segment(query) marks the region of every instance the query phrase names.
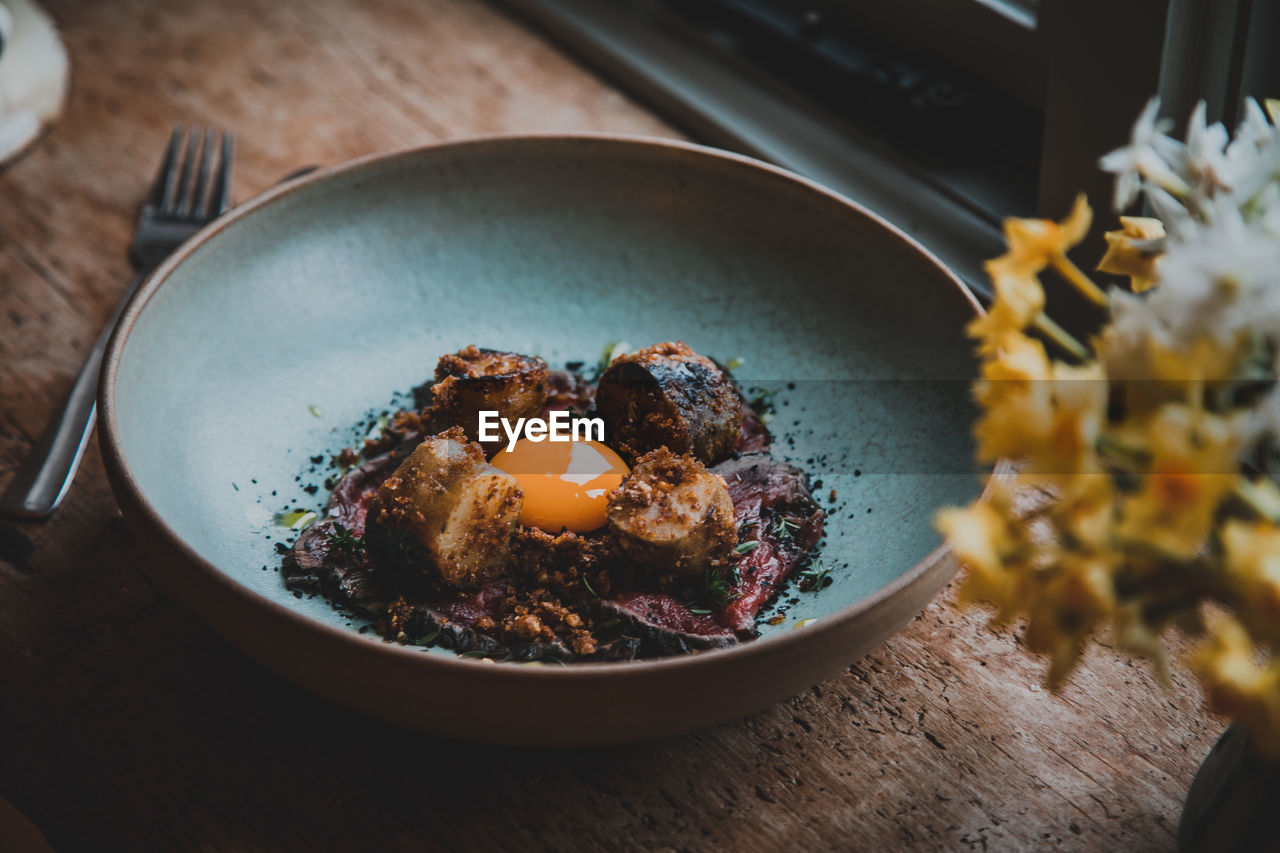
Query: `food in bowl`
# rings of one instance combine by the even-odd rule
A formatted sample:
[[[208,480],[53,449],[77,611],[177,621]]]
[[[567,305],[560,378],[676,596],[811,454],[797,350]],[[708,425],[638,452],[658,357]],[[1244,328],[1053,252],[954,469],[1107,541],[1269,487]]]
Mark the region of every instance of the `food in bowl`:
[[[414,391],[415,405],[397,412],[361,450],[342,454],[352,467],[334,483],[324,516],[299,537],[281,568],[287,586],[299,593],[321,593],[337,606],[369,621],[390,641],[446,647],[466,656],[525,661],[625,660],[689,653],[739,644],[757,637],[757,615],[812,558],[823,531],[824,513],[812,496],[804,472],[771,454],[769,428],[749,405],[729,369],[677,342],[664,342],[609,359],[589,378],[579,362],[554,371],[539,357],[470,346],[440,358],[432,380]]]

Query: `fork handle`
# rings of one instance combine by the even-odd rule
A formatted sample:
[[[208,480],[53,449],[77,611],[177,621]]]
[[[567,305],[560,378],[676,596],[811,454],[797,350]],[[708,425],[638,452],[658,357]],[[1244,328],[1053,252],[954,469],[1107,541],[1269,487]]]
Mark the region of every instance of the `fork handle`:
[[[101,365],[109,338],[127,303],[146,276],[147,270],[136,275],[96,340],[92,351],[82,367],[65,401],[0,498],[0,514],[30,519],[43,519],[52,515],[70,488],[96,420],[96,395]]]

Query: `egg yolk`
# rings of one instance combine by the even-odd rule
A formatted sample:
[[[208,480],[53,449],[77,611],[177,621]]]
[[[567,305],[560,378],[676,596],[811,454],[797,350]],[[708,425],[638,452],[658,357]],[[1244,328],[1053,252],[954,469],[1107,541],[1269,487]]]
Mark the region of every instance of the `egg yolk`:
[[[562,528],[581,533],[601,528],[606,522],[607,493],[619,485],[629,469],[614,451],[602,443],[591,440],[559,442],[542,441],[535,442],[523,437],[509,450],[503,448],[492,460],[492,464],[511,475],[517,480],[524,494],[520,523],[558,534]]]

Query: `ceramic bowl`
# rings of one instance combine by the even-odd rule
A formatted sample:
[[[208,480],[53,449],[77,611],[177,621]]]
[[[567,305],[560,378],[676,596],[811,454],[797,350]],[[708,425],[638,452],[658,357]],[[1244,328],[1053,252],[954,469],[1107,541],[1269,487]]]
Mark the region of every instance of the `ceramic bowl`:
[[[126,310],[109,348],[100,394],[102,444],[112,485],[127,521],[156,550],[151,572],[211,625],[260,662],[323,697],[398,724],[451,736],[512,744],[581,745],[644,739],[690,730],[747,714],[802,691],[861,657],[913,618],[950,578],[932,519],[938,507],[972,500],[983,485],[971,463],[969,383],[976,369],[962,328],[978,308],[965,288],[920,246],[863,208],[800,177],[747,158],[688,144],[611,136],[490,138],[374,156],[312,174],[244,204],[196,236],[153,274]],[[325,494],[305,491],[326,476],[324,459],[358,440],[370,418],[431,374],[437,356],[471,343],[541,355],[552,363],[595,359],[611,341],[639,345],[682,339],[694,349],[735,364],[742,384],[776,392],[775,447],[807,470],[829,515],[822,557],[835,582],[818,592],[787,591],[763,616],[761,638],[730,649],[649,661],[561,666],[496,663],[384,642],[317,598],[296,598],[281,582],[276,544],[290,538],[273,517],[284,507],[320,508]]]

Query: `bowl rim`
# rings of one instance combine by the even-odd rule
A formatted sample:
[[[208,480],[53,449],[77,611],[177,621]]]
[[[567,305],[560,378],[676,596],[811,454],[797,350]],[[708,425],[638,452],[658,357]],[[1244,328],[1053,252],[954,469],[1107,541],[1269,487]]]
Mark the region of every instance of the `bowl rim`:
[[[915,582],[949,554],[950,546],[945,539],[922,559],[885,586],[806,625],[804,630],[697,653],[629,661],[587,661],[559,667],[511,665],[483,667],[486,662],[457,656],[421,654],[421,647],[387,642],[370,631],[364,634],[320,621],[261,594],[199,555],[168,525],[144,493],[126,461],[116,415],[116,382],[121,357],[133,327],[149,301],[188,257],[226,228],[283,198],[330,179],[426,155],[444,156],[465,149],[485,150],[530,145],[582,144],[663,150],[679,156],[707,157],[796,185],[845,207],[897,238],[935,269],[979,317],[986,313],[970,289],[929,250],[892,223],[857,202],[801,175],[752,157],[683,140],[644,135],[601,132],[570,133],[497,133],[381,151],[319,168],[299,177],[285,180],[242,203],[204,227],[154,269],[129,300],[109,340],[100,377],[98,395],[100,445],[113,488],[126,488],[129,505],[140,511],[146,526],[161,536],[191,568],[235,596],[302,631],[317,632],[356,651],[402,658],[403,665],[430,669],[445,667],[474,675],[481,666],[495,678],[579,681],[607,677],[642,677],[707,665],[730,658],[742,665],[754,657],[784,652],[787,646],[816,641],[875,608]],[[986,500],[996,482],[1009,476],[1013,466],[1002,460],[988,472],[978,500]]]

